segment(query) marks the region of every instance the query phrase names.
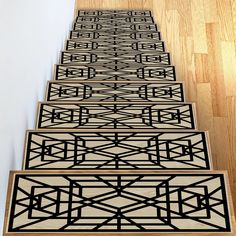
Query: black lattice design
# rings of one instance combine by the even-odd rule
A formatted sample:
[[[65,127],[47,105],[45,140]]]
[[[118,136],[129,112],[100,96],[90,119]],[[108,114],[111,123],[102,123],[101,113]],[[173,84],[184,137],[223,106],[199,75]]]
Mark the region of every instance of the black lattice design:
[[[140,40],[151,41],[155,40],[156,43],[161,38],[159,32],[153,32],[145,31],[147,32],[142,31],[136,32],[138,31],[127,31],[121,32],[111,31],[107,32],[103,31],[80,31],[82,32],[75,31],[71,31],[70,34],[70,39],[76,40],[89,41],[104,41],[102,40],[110,41],[115,39],[117,42],[120,41],[132,41],[136,42]]]
[[[81,83],[75,82],[51,82],[48,84],[47,101],[69,101],[73,102],[84,101],[128,101],[132,102],[137,101],[144,101],[167,102],[184,102],[183,88],[182,83],[173,82],[165,83],[139,83],[111,82],[99,83],[85,82]]]
[[[90,10],[92,11],[84,10],[79,10],[78,12],[78,16],[90,16],[90,17],[94,16],[105,17],[111,18],[128,17],[150,17],[151,15],[151,11],[147,10],[142,11],[138,10],[133,11],[121,10]]]
[[[154,56],[159,56],[159,54],[164,54],[165,48],[164,49],[164,44],[162,41],[150,40],[142,44],[143,43],[138,43],[138,41],[133,41],[119,40],[121,41],[114,40],[94,41],[96,40],[91,41],[73,40],[68,40],[66,45],[66,49],[69,51],[74,51],[70,53],[87,53],[91,52],[96,54],[99,53],[103,55],[105,55],[101,52],[108,53],[107,55],[114,55],[115,57],[122,56],[126,56],[130,55],[130,57],[140,54],[141,55],[148,55],[153,57]]]
[[[98,51],[102,51],[108,53],[116,53],[117,56],[124,54],[130,53],[133,54],[140,54],[145,52],[148,53],[154,54],[163,53],[165,50],[163,41],[149,40],[140,42],[140,41],[123,40],[110,39],[101,41],[99,40],[95,41],[95,40],[91,41],[73,40],[67,41],[67,48],[74,50],[74,48],[77,52],[81,52],[83,51],[88,52],[90,51],[94,53]],[[77,33],[73,32],[71,33],[77,34],[81,34],[81,32]]]
[[[76,31],[83,31],[81,30],[90,31],[103,31],[108,32],[112,30],[113,31],[119,32],[130,31],[157,31],[157,27],[156,24],[150,23],[125,23],[127,24],[115,22],[112,25],[111,23],[109,24],[93,22],[75,22],[73,25],[73,30]]]
[[[57,80],[121,80],[128,81],[135,80],[152,81],[156,80],[163,81],[175,81],[175,71],[173,66],[147,66],[133,67],[129,67],[129,64],[122,62],[117,63],[119,64],[112,63],[104,65],[97,66],[75,65],[56,65],[55,78]]]
[[[133,169],[143,170],[148,169],[179,170],[203,170],[210,169],[206,137],[204,132],[167,132],[159,131],[154,133],[142,132],[98,132],[78,132],[74,131],[68,132],[48,132],[32,131],[28,133],[24,165],[24,169],[43,170],[76,169],[103,169],[107,170],[118,169],[128,170]]]
[[[127,17],[121,16],[112,17],[114,16],[107,17],[99,16],[78,16],[77,18],[76,16],[75,22],[92,23],[98,23],[108,25],[121,24],[125,25],[130,23],[135,24],[149,24],[154,23],[153,17],[149,16],[151,17],[143,16],[135,17],[125,16]]]
[[[86,129],[109,128],[139,129],[137,128],[174,129],[192,129],[195,127],[193,113],[191,104],[150,104],[110,103],[97,103],[98,104],[85,103],[81,104],[69,103],[45,103],[40,105],[38,124],[37,123],[38,128],[58,128],[63,129],[68,128],[84,128]]]
[[[170,58],[169,53],[152,53],[154,52],[146,53],[131,53],[128,51],[123,52],[118,51],[118,52],[114,51],[114,52],[110,51],[106,52],[106,51],[99,51],[94,52],[94,51],[89,52],[73,51],[63,51],[61,54],[61,64],[72,64],[93,66],[100,65],[113,65],[115,66],[124,65],[124,63],[130,67],[146,66],[151,65],[170,65]]]
[[[64,173],[56,174],[24,173],[14,174],[14,190],[11,201],[12,203],[8,228],[8,232],[17,232],[22,233],[33,232],[37,233],[44,232],[121,232],[229,232],[230,228],[229,211],[228,211],[224,178],[222,174],[161,174],[70,174]]]

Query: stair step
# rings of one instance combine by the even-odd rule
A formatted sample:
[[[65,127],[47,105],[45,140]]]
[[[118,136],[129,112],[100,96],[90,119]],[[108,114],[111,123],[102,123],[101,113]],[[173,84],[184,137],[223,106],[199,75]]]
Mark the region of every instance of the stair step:
[[[89,66],[84,65],[80,66],[75,64],[73,65],[65,65],[61,64],[55,66],[55,80],[73,80],[77,81],[84,80],[117,80],[124,81],[122,80],[131,81],[133,80],[150,81],[156,80],[161,81],[176,81],[175,75],[175,71],[174,66],[149,66],[131,67],[127,67],[123,65],[115,66],[112,62],[111,65]]]
[[[69,38],[71,39],[67,41],[68,44],[68,41],[72,43],[72,41],[74,42],[78,40],[80,40],[84,43],[88,43],[98,41],[110,41],[115,38],[117,42],[120,41],[124,41],[122,40],[129,41],[138,42],[141,40],[156,42],[160,40],[161,36],[160,32],[155,32],[143,31],[137,32],[139,31],[131,31],[121,32],[118,34],[115,33],[115,31],[108,32],[100,31],[99,32],[95,31],[92,32],[88,31],[75,31],[71,30]]]
[[[78,16],[88,16],[90,17],[95,16],[112,18],[123,17],[151,17],[152,15],[150,10],[79,10],[78,12]]]
[[[114,42],[114,38],[113,40],[109,39],[101,39],[97,38],[93,39],[87,39],[81,38],[74,40],[67,40],[65,47],[66,51],[87,52],[94,52],[92,53],[101,52],[109,52],[116,51],[117,54],[126,53],[163,53],[165,50],[164,42],[162,41],[157,40],[153,39],[146,39],[141,42],[138,40],[133,39],[131,40],[127,34],[127,39],[115,39],[115,45]],[[81,32],[78,33],[81,34]],[[96,37],[95,34],[94,37]],[[101,35],[98,36],[101,37]]]
[[[91,41],[83,41],[81,40],[76,42],[72,41],[68,41],[67,44],[69,48],[69,46],[73,49],[88,50],[87,44],[88,45],[92,43],[93,43],[94,52],[99,51],[105,51],[113,53],[115,50],[118,54],[119,53],[123,52],[124,53],[128,51],[131,53],[145,53],[143,52],[161,53],[165,51],[165,49],[164,42],[159,40],[141,40],[143,41],[135,40],[137,41],[131,40],[118,40],[117,38],[113,39],[106,39],[106,35],[106,31],[102,32],[98,31],[101,33],[100,37],[105,37],[104,39],[95,40]],[[91,34],[89,32],[85,31],[72,31],[71,34],[71,39],[80,37],[80,35],[89,34]],[[96,37],[96,33],[99,33],[95,31],[93,35],[95,35],[92,37]],[[126,33],[126,38],[129,37]],[[121,34],[119,37],[123,36]]]
[[[144,23],[155,23],[153,17],[151,16],[140,16],[136,17],[130,16],[120,16],[114,17],[98,16],[88,16],[84,15],[86,16],[78,16],[75,18],[75,22],[92,23],[90,22],[94,23],[105,24],[103,25],[109,24],[113,25],[114,24],[124,24],[122,25],[129,23],[137,24]]]
[[[108,31],[112,30],[117,32],[132,31],[140,31],[138,32],[146,31],[150,31],[150,32],[154,31],[154,32],[158,31],[157,25],[154,23],[131,23],[127,22],[124,24],[125,23],[121,23],[115,22],[115,24],[107,23],[87,22],[75,22],[72,27],[73,30],[76,31],[86,30],[91,31]]]
[[[179,82],[151,82],[144,81],[146,82],[135,81],[137,82],[120,81],[94,82],[86,81],[78,83],[79,82],[69,82],[57,81],[55,82],[48,82],[46,96],[46,101],[66,101],[70,102],[87,101],[110,101],[115,102],[126,101],[133,102],[138,101],[142,102],[146,101],[161,102],[184,102],[183,83]]]
[[[126,65],[129,67],[146,66],[151,65],[149,66],[159,65],[157,66],[164,65],[170,65],[170,58],[169,53],[164,52],[160,53],[156,53],[151,51],[143,53],[137,52],[127,52],[125,51],[117,53],[118,52],[111,52],[110,50],[106,50],[86,52],[77,50],[73,51],[71,50],[69,51],[62,51],[61,54],[61,61],[60,59],[61,64],[67,64],[86,65],[97,66],[109,64],[113,63],[115,65]],[[115,49],[116,48],[121,45],[115,45]],[[103,45],[106,47],[108,45]]]
[[[39,110],[36,128],[68,129],[72,128],[93,129],[101,128],[108,129],[112,128],[127,129],[180,129],[193,129],[196,127],[195,123],[195,108],[194,104],[188,103],[155,103],[147,102],[143,103],[117,102],[96,102],[96,104],[87,102],[74,103],[62,102],[49,102],[45,103],[39,103]]]
[[[36,170],[82,169],[113,170],[153,170],[157,169],[162,170],[207,170],[211,168],[211,157],[207,132],[200,131],[168,131],[142,132],[135,130],[131,132],[125,131],[115,131],[112,129],[106,132],[99,130],[86,131],[77,129],[69,131],[33,130],[27,132],[24,158],[23,169]]]
[[[187,173],[107,173],[87,173],[75,171],[71,172],[38,172],[16,171],[11,173],[12,183],[8,198],[6,231],[10,233],[38,233],[45,233],[49,235],[55,233],[65,233],[94,232],[98,233],[121,232],[127,233],[131,232],[146,233],[150,232],[190,233],[213,232],[217,233],[231,232],[230,211],[231,203],[229,195],[228,185],[223,172],[214,172],[193,174]]]

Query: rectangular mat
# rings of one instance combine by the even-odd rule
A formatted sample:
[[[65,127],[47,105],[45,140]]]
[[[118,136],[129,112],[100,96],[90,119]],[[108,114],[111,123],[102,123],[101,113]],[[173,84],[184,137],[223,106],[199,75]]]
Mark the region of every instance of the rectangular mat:
[[[95,49],[100,51],[102,50],[110,52],[115,52],[119,53],[129,51],[127,52],[134,53],[144,52],[155,53],[161,53],[165,51],[164,43],[163,41],[151,40],[144,40],[140,41],[134,40],[115,40],[111,34],[111,39],[103,40],[97,40],[97,41],[93,43],[96,44],[97,48]],[[71,42],[75,45],[76,42],[76,48],[74,45],[74,49],[79,49],[83,49],[80,41],[74,42],[76,41]],[[72,38],[75,36],[76,38],[78,35],[84,33],[80,31],[78,32],[73,31]],[[83,41],[82,41],[83,45],[88,45]],[[91,43],[88,40],[87,44]]]
[[[171,170],[205,170],[210,169],[210,163],[208,149],[208,139],[205,133],[198,131],[168,132],[164,131],[148,132],[119,132],[112,130],[109,132],[103,132],[99,130],[95,130],[91,132],[86,132],[74,130],[72,131],[31,131],[27,133],[24,160],[23,169],[40,170],[80,169],[100,169],[111,170],[115,169],[124,170],[143,170],[148,169]]]
[[[143,55],[144,53],[152,55],[160,54],[164,53],[165,49],[164,43],[163,41],[151,40],[145,40],[146,44],[141,45],[136,43],[140,41],[139,40],[131,39],[126,40],[126,39],[121,40],[107,39],[98,40],[100,39],[87,40],[85,35],[83,35],[85,38],[74,39],[72,40],[67,40],[65,47],[65,48],[69,53],[71,51],[79,53],[90,53],[88,52],[95,53],[100,53],[105,52],[112,53],[116,55],[127,55],[131,54],[134,55],[139,54]]]
[[[99,83],[95,82],[84,82],[80,83],[76,82],[65,82],[59,81],[57,82],[49,82],[47,87],[46,98],[47,101],[72,101],[70,102],[87,101],[128,101],[133,102],[138,101],[143,102],[143,101],[166,102],[184,102],[183,83],[171,82],[166,83],[160,82],[151,82],[153,83],[143,82],[142,83],[136,82],[102,82]]]
[[[174,66],[134,66],[130,67],[124,63],[120,63],[116,66],[113,62],[105,65],[94,66],[80,65],[73,64],[75,65],[56,65],[55,72],[55,80],[73,80],[77,81],[82,80],[111,80],[132,81],[136,80],[147,81],[164,81],[162,82],[171,81],[175,81],[175,71]]]
[[[157,30],[157,25],[153,23],[132,23],[126,22],[125,25],[122,21],[121,23],[117,22],[106,24],[107,23],[88,22],[74,22],[72,28],[75,31],[87,30],[90,31],[96,30],[94,31],[109,31],[111,30],[119,32],[130,31],[152,31],[156,32],[158,29]]]
[[[155,53],[151,52],[141,53],[131,53],[128,51],[118,51],[105,50],[99,51],[83,52],[77,50],[73,51],[61,51],[60,64],[72,64],[93,66],[100,65],[113,65],[120,66],[122,65],[128,67],[147,66],[162,65],[167,66],[165,65],[170,65],[170,58],[169,53]]]
[[[8,232],[26,233],[33,232],[38,234],[42,232],[70,233],[75,232],[217,232],[230,232],[230,223],[226,189],[223,174],[212,173],[206,174],[182,174],[178,173],[164,174],[107,174],[101,173],[97,174],[71,173],[24,173],[14,174],[13,189],[11,199],[10,213],[8,223]]]
[[[156,31],[151,32],[147,31],[129,31],[121,32],[117,33],[116,31],[108,31],[110,32],[104,31],[77,31],[71,31],[70,34],[70,39],[77,40],[87,41],[88,43],[92,41],[94,41],[92,42],[106,40],[110,41],[115,39],[118,43],[118,41],[124,41],[122,40],[129,41],[137,42],[140,40],[156,42],[160,40],[161,39],[160,32],[154,32]]]
[[[138,24],[142,23],[143,24],[149,24],[154,23],[154,20],[152,16],[140,16],[136,17],[132,16],[118,16],[114,17],[112,16],[108,17],[104,16],[88,16],[84,15],[86,16],[78,16],[75,18],[75,22],[92,23],[98,23],[107,25],[108,24],[112,25],[117,24],[128,24],[126,23]]]
[[[96,102],[96,104],[79,102],[81,103],[60,103],[53,102],[49,103],[42,103],[39,105],[39,109],[37,125],[38,128],[57,128],[62,129],[77,128],[90,129],[103,128],[108,129],[112,128],[135,129],[143,128],[154,129],[193,129],[195,126],[192,104],[181,103],[167,104],[146,103],[144,104],[136,103],[138,104],[122,103],[102,103]]]
[[[95,16],[110,17],[108,18],[115,17],[113,18],[122,17],[141,17],[145,16],[146,17],[150,17],[151,15],[151,11],[147,10],[79,10],[78,12],[78,16]]]

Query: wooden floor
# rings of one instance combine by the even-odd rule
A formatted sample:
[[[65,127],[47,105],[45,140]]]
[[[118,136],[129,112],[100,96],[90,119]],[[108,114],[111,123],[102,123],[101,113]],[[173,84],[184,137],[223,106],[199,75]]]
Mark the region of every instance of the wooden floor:
[[[209,130],[211,146],[213,157],[214,170],[227,170],[230,178],[231,189],[236,209],[236,58],[235,54],[236,38],[236,0],[77,0],[76,5],[77,9],[151,9],[160,30],[162,38],[165,42],[167,50],[171,53],[172,64],[176,66],[177,75],[177,79],[185,82],[185,89],[187,101],[196,102],[199,128],[205,130]]]

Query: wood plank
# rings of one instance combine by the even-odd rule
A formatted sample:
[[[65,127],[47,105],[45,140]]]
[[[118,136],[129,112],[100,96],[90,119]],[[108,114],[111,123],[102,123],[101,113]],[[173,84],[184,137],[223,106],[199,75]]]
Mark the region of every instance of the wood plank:
[[[204,4],[203,0],[193,0],[191,1],[192,19],[193,34],[194,42],[194,52],[197,53],[207,53],[208,48],[207,50],[206,35],[206,28],[204,18]]]
[[[222,41],[221,44],[221,51],[223,63],[223,69],[224,77],[227,78],[224,83],[225,83],[226,96],[236,96],[236,59],[235,50],[236,48],[234,42],[230,41]]]

